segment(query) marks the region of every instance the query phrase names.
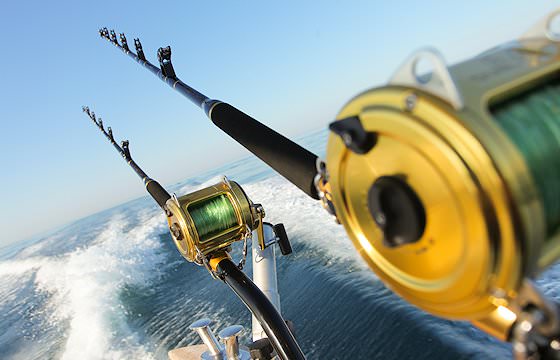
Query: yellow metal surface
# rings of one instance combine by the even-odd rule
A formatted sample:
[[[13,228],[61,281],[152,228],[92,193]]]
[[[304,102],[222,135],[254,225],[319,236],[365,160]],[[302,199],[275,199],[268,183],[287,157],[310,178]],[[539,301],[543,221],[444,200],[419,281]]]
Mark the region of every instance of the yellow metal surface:
[[[517,317],[515,313],[506,307],[502,306],[498,306],[496,309],[485,318],[474,321],[473,324],[482,330],[499,339],[503,341],[509,340],[511,327],[517,319]]]
[[[557,74],[560,69],[560,44],[546,40],[539,39],[510,43],[448,68],[464,103],[463,108],[457,109],[438,97],[414,87],[392,86],[369,90],[352,99],[338,115],[337,120],[357,116],[366,131],[377,133],[379,142],[367,154],[359,155],[347,149],[340,137],[331,133],[327,149],[327,166],[333,201],[338,216],[363,258],[386,284],[408,301],[434,314],[450,318],[475,321],[487,330],[494,327],[494,334],[504,334],[509,320],[499,316],[515,298],[523,278],[541,270],[560,256],[560,235],[546,239],[542,203],[528,168],[516,147],[493,119],[489,109],[495,103],[540,85]],[[392,248],[383,245],[383,236],[368,209],[368,190],[380,176],[400,176],[416,192],[424,207],[426,215],[426,228],[420,240],[414,243]]]
[[[217,268],[220,262],[225,259],[231,259],[228,253],[226,252],[217,252],[213,254],[209,260],[209,265],[212,270],[212,271],[217,272]]]

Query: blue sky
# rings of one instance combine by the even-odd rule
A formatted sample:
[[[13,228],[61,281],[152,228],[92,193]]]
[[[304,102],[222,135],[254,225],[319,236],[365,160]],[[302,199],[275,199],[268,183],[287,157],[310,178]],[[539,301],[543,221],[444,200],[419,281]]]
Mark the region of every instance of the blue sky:
[[[1,70],[0,87],[0,247],[145,194],[141,183],[81,113],[81,105],[88,105],[112,127],[117,138],[129,138],[133,155],[149,174],[166,185],[248,154],[211,124],[200,111],[98,36],[97,29],[104,26],[126,33],[131,44],[133,37],[140,36],[147,57],[155,62],[157,47],[172,45],[174,67],[181,78],[209,96],[226,100],[289,137],[295,137],[326,126],[348,99],[366,88],[383,84],[403,60],[416,49],[428,45],[437,47],[451,63],[516,37],[560,3],[548,0],[516,1],[497,0],[445,1],[280,1],[168,1],[164,2],[124,1],[3,1],[0,5]]]

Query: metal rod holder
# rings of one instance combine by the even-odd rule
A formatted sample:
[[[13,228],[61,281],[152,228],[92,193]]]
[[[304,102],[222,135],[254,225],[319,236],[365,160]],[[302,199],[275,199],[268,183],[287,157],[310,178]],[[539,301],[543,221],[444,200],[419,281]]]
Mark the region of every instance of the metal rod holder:
[[[219,336],[225,345],[225,349],[227,360],[240,360],[241,358],[238,336],[243,330],[243,326],[239,325],[233,325],[220,331]]]
[[[214,335],[210,328],[212,321],[208,319],[200,319],[190,325],[190,329],[196,331],[202,340],[204,344],[208,347],[208,352],[210,356],[217,360],[222,358],[222,348],[219,342]]]

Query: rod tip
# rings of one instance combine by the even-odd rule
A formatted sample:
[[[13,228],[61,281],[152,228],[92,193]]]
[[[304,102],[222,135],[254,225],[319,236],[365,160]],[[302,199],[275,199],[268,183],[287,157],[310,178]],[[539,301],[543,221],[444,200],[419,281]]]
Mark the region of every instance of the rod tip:
[[[109,32],[107,28],[108,27],[104,27],[99,29],[99,33],[102,38],[108,39],[109,37]]]

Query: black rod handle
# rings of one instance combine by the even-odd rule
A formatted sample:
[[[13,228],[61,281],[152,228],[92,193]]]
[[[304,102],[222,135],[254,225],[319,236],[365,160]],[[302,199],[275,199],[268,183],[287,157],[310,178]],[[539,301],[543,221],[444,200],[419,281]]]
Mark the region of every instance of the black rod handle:
[[[214,124],[247,149],[312,198],[319,199],[314,181],[317,172],[316,168],[317,156],[299,145],[229,104],[217,101],[209,110],[208,115]]]
[[[148,178],[144,180],[145,182],[146,189],[148,192],[161,208],[165,208],[164,207],[166,203],[171,197],[171,195],[156,181],[152,179]]]
[[[305,356],[283,318],[274,306],[261,290],[229,259],[225,259],[219,262],[218,267],[221,271],[223,280],[236,294],[243,302],[259,322],[279,357],[283,360],[306,360]]]

